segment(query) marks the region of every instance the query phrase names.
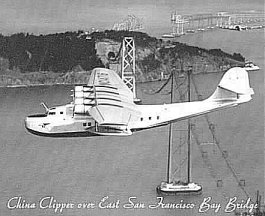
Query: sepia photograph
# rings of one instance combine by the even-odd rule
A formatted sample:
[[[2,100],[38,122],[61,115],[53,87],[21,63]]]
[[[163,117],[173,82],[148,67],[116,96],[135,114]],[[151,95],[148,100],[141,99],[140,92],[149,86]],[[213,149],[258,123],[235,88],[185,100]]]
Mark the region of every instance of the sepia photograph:
[[[104,216],[214,216],[265,216],[265,176],[264,107],[265,31],[265,4],[263,0],[147,0],[141,1],[115,0],[0,0],[0,192],[0,216],[52,215],[77,216],[97,215]]]

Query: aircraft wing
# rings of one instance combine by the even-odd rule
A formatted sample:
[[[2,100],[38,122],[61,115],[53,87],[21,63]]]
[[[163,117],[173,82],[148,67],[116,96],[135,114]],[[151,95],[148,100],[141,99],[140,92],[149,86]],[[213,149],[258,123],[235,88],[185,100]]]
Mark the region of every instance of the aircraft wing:
[[[95,68],[92,72],[90,79],[89,78],[88,86],[94,86],[100,88],[100,87],[105,88],[98,91],[97,92],[105,93],[109,93],[111,90],[112,96],[120,95],[119,96],[119,98],[124,102],[130,103],[133,104],[133,94],[132,92],[121,79],[118,74],[114,71],[108,69],[102,68]]]
[[[132,115],[140,115],[138,111],[134,108],[136,107],[133,101],[133,94],[132,92],[121,79],[117,73],[111,70],[103,68],[95,68],[92,72],[88,85],[92,87],[94,103],[88,111],[91,116],[97,121],[99,125],[127,125]]]

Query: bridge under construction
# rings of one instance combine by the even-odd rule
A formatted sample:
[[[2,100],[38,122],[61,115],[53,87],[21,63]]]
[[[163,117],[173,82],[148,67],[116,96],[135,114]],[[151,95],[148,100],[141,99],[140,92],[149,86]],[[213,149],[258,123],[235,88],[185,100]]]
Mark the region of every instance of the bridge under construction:
[[[172,33],[163,35],[164,38],[171,38],[183,35],[187,33],[192,33],[218,28],[225,28],[229,29],[240,30],[244,28],[246,29],[257,28],[264,28],[265,16],[263,12],[259,11],[246,11],[242,12],[227,12],[207,13],[201,14],[183,15],[177,14],[177,12],[172,13],[170,21],[172,25]]]

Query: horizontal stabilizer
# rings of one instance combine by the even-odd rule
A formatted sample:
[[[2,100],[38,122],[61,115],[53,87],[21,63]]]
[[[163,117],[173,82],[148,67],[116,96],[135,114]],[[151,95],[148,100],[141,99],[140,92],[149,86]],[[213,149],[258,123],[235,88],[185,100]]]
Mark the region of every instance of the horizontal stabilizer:
[[[248,73],[244,68],[236,67],[228,70],[224,75],[217,88],[213,94],[206,100],[209,101],[214,101],[231,102],[235,101],[238,103],[242,103],[251,100],[251,95],[255,93],[254,92],[252,88],[250,88]]]
[[[240,94],[253,94],[253,90],[250,88],[249,81],[248,73],[244,68],[236,67],[234,68],[232,68],[225,73],[219,85],[220,87],[231,91]]]

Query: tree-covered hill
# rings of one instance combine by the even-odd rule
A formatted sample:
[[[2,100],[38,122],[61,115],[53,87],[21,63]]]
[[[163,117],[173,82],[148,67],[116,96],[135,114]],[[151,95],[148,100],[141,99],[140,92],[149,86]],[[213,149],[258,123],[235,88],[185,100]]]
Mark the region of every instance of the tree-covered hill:
[[[43,71],[64,72],[73,70],[75,66],[80,66],[85,70],[90,70],[98,66],[102,66],[101,61],[97,58],[96,53],[94,40],[89,40],[83,37],[79,37],[82,32],[69,32],[35,36],[37,35],[20,33],[7,36],[0,35],[0,57],[9,60],[9,69],[18,69],[22,72]]]
[[[96,42],[103,39],[109,39],[114,41],[121,42],[125,36],[133,36],[137,47],[148,48],[154,52],[159,48],[162,57],[169,50],[173,57],[187,55],[192,56],[201,55],[201,53],[206,53],[209,55],[225,58],[233,59],[237,61],[244,61],[244,58],[239,54],[235,54],[231,55],[226,53],[219,49],[207,50],[201,48],[189,46],[185,44],[174,42],[174,49],[163,49],[165,43],[145,33],[140,32],[106,30],[101,32],[94,32],[90,34],[84,31],[70,32],[42,35],[36,35],[25,33],[19,33],[8,36],[4,36],[0,34],[0,70],[7,67],[12,70],[16,70],[22,72],[51,71],[56,72],[65,72],[74,71],[76,67],[87,71],[99,66],[103,66],[101,61],[96,54],[95,45]],[[155,56],[153,54],[143,61],[144,64],[154,60]],[[149,65],[152,69],[155,66]],[[156,64],[158,67],[158,62],[156,59]],[[144,59],[136,59],[140,61]],[[145,68],[149,68],[148,64]]]
[[[137,81],[148,81],[158,79],[162,72],[169,73],[170,68],[183,69],[192,66],[194,73],[199,73],[218,72],[227,69],[232,66],[244,64],[244,57],[238,53],[230,54],[226,53],[219,49],[215,49],[209,50],[197,47],[190,46],[182,43],[176,42],[163,41],[142,32],[119,31],[106,30],[101,32],[95,32],[91,33],[82,31],[59,33],[44,35],[36,35],[25,33],[19,33],[8,36],[0,35],[0,74],[1,76],[0,85],[5,85],[36,84],[40,83],[44,84],[49,83],[73,83],[77,81],[73,78],[76,72],[89,71],[96,67],[106,67],[109,65],[104,62],[100,53],[96,49],[96,45],[102,41],[115,41],[117,45],[121,44],[124,37],[133,37],[135,42],[136,47]],[[78,75],[79,83],[82,78],[83,75]],[[45,76],[39,72],[46,72]],[[114,46],[110,43],[105,46]],[[29,74],[24,77],[23,74]]]

